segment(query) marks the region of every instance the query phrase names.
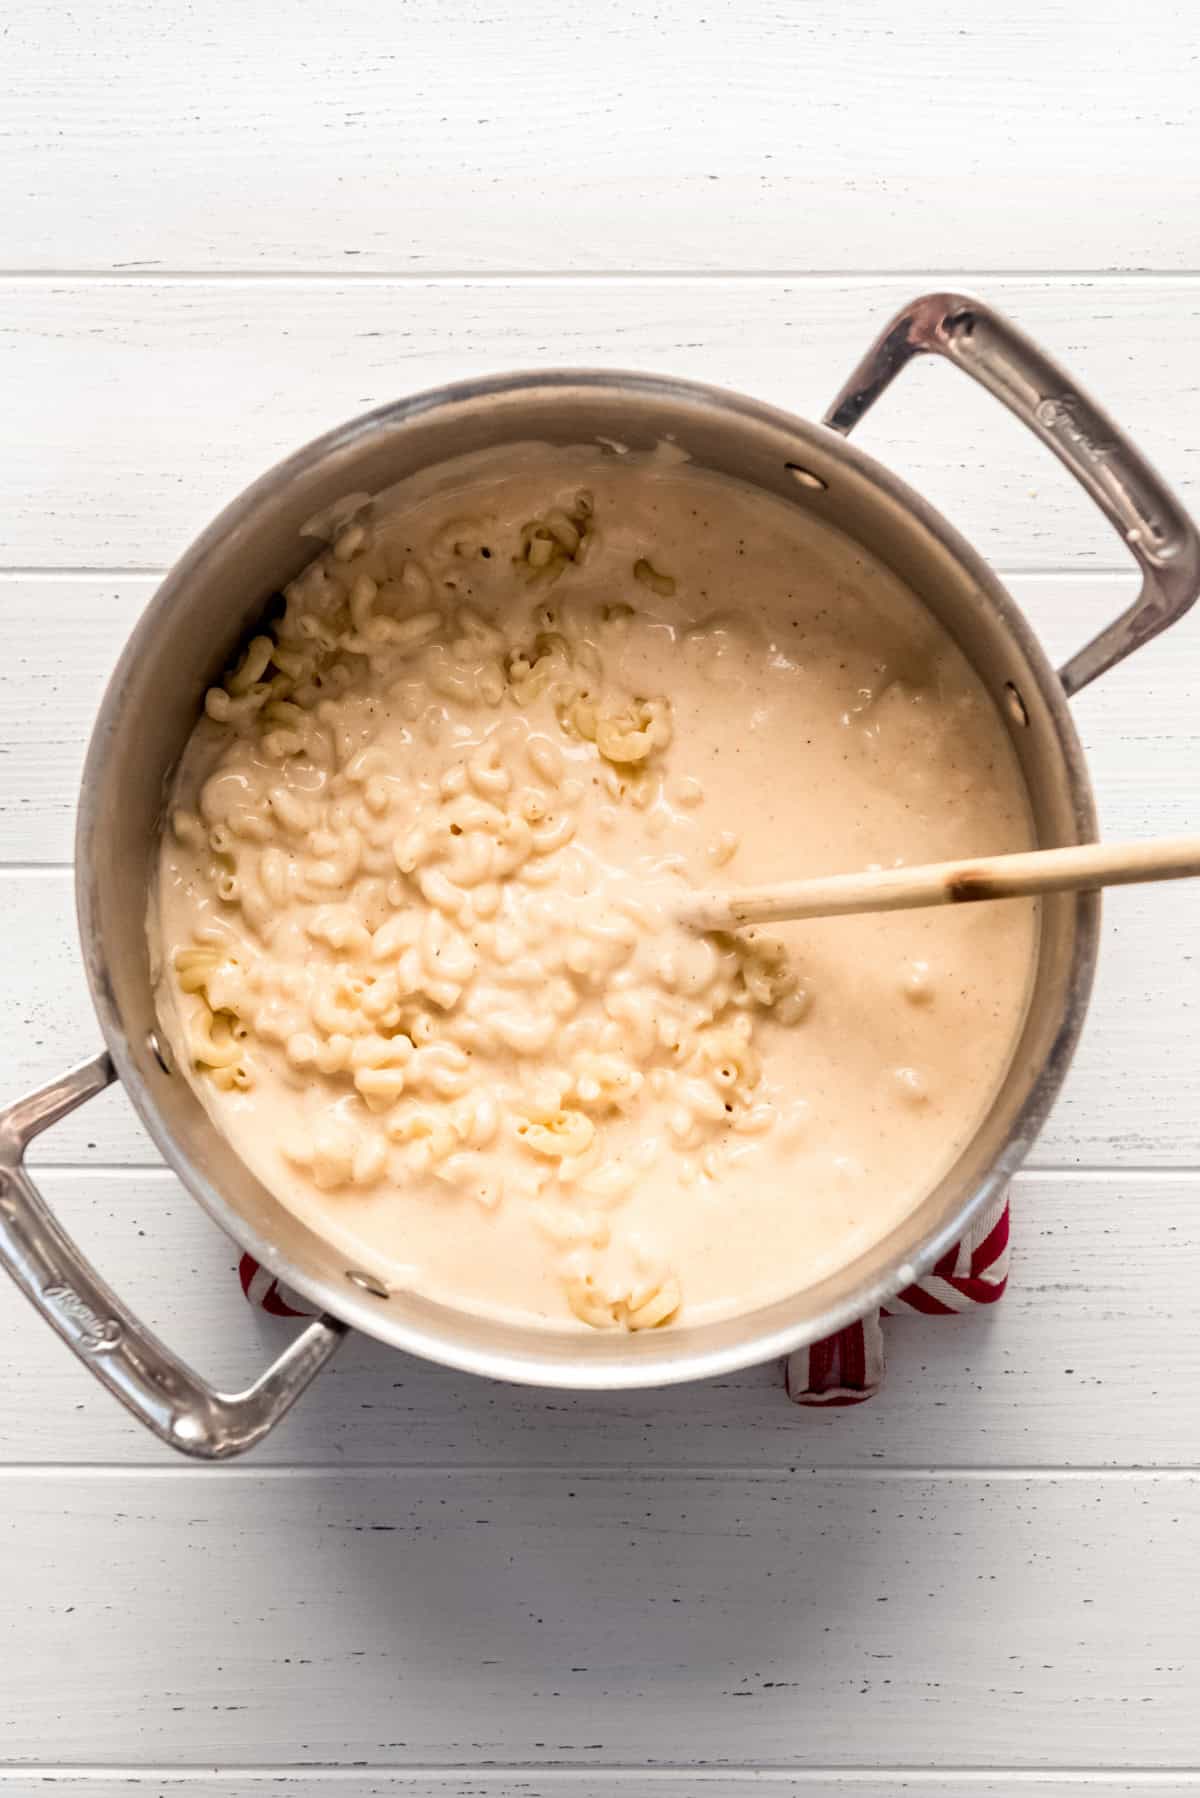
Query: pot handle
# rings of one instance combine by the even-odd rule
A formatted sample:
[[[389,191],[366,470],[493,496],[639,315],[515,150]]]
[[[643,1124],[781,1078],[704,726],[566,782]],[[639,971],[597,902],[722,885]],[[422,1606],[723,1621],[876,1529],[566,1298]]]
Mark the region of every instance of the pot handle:
[[[254,1383],[241,1393],[227,1394],[212,1390],[133,1315],[82,1255],[45,1204],[23,1161],[32,1138],[105,1088],[117,1077],[106,1052],[0,1112],[0,1262],[34,1305],[95,1376],[148,1428],[176,1450],[204,1460],[225,1459],[249,1449],[271,1430],[338,1347],[347,1327],[328,1315],[310,1324]]]
[[[846,436],[911,358],[924,353],[940,354],[972,377],[1010,409],[1066,465],[1119,532],[1143,572],[1142,589],[1132,606],[1071,658],[1059,672],[1064,690],[1071,696],[1179,618],[1200,595],[1200,535],[1178,501],[1120,429],[1070,379],[1062,369],[1002,315],[978,301],[956,293],[940,293],[922,296],[903,308],[885,328],[839,392],[823,423]]]

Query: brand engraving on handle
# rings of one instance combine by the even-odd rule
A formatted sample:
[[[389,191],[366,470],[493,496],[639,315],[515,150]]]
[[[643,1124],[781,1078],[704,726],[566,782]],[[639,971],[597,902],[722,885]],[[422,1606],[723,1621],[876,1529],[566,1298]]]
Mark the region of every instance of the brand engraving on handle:
[[[1057,432],[1071,442],[1087,459],[1097,462],[1104,460],[1116,452],[1116,444],[1092,437],[1079,419],[1085,410],[1076,396],[1069,393],[1059,396],[1049,396],[1039,402],[1035,411],[1036,420],[1048,430]]]
[[[43,1297],[54,1302],[78,1326],[80,1346],[89,1352],[103,1353],[117,1346],[122,1338],[123,1330],[119,1320],[101,1316],[77,1293],[64,1283],[43,1288]]]

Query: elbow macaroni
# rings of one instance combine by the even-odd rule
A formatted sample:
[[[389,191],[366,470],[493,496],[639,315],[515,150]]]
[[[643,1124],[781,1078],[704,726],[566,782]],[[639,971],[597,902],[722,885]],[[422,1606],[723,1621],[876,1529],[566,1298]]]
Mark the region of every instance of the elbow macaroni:
[[[592,1328],[655,1329],[672,1321],[684,1300],[669,1250],[622,1239],[620,1207],[655,1166],[686,1154],[717,1170],[723,1146],[770,1132],[776,1113],[756,1044],[762,1019],[799,1023],[806,997],[785,953],[767,940],[693,936],[672,922],[672,901],[686,889],[656,838],[704,805],[703,784],[679,766],[670,693],[636,692],[623,655],[643,609],[675,594],[677,581],[643,557],[625,565],[625,592],[575,604],[570,595],[600,536],[592,493],[559,495],[508,542],[494,515],[456,516],[404,550],[363,510],[341,523],[328,548],[285,589],[283,611],[204,700],[203,777],[172,812],[174,851],[187,865],[196,931],[169,958],[190,1063],[234,1140],[262,1090],[275,1095],[280,1153],[323,1193],[367,1191],[403,1207],[405,1189],[434,1180],[447,1198],[493,1211],[524,1205],[554,1255],[564,1305]],[[605,861],[614,829],[642,836],[632,868]],[[712,839],[697,816],[697,878]],[[725,832],[711,858],[729,859],[737,840]]]

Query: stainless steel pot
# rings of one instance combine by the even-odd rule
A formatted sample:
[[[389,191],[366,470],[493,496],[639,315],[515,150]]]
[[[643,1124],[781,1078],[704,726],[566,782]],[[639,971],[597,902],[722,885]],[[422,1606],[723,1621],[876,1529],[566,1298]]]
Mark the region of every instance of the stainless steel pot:
[[[748,482],[832,523],[905,579],[956,638],[1007,719],[1044,846],[1094,838],[1093,795],[1066,699],[1181,615],[1200,591],[1200,538],[1176,501],[1116,427],[1031,343],[988,307],[958,295],[936,294],[910,304],[881,334],[818,427],[724,391],[660,377],[595,371],[535,373],[460,384],[392,404],[331,432],[269,472],[223,512],[173,569],[139,623],[114,674],[94,729],[83,780],[77,833],[77,905],[85,964],[107,1052],[0,1113],[0,1259],[36,1307],[102,1382],[168,1444],[200,1458],[230,1457],[254,1444],[278,1421],[353,1326],[407,1351],[488,1377],[568,1388],[621,1388],[696,1379],[777,1356],[835,1330],[888,1298],[938,1258],[1023,1161],[1065,1074],[1090,995],[1100,914],[1095,894],[1046,900],[1034,996],[1012,1068],[985,1121],[954,1167],[910,1217],[848,1267],[790,1298],[724,1322],[630,1335],[546,1333],[490,1321],[409,1295],[388,1296],[369,1268],[352,1267],[263,1187],[218,1133],[158,1037],[145,934],[146,890],[166,784],[210,685],[268,598],[309,559],[300,524],[346,492],[372,491],[465,452],[532,439],[568,444],[603,437],[646,448],[670,434],[702,465]],[[1054,674],[1027,623],[992,571],[941,517],[891,474],[843,439],[911,357],[927,351],[944,356],[992,392],[1065,462],[1121,534],[1144,574],[1138,601]],[[246,1392],[215,1393],[141,1324],[81,1255],[39,1195],[23,1160],[30,1139],[119,1077],[165,1159],[227,1234],[324,1312]]]

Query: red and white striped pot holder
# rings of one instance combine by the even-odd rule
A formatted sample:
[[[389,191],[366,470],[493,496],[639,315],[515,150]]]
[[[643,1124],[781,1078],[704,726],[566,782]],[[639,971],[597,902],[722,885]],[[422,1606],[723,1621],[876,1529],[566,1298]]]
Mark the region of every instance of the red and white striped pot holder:
[[[864,1402],[878,1392],[884,1373],[882,1318],[906,1311],[933,1317],[953,1315],[997,1302],[1006,1290],[1009,1255],[1009,1206],[1006,1194],[984,1214],[968,1234],[939,1260],[927,1275],[895,1296],[887,1307],[789,1356],[786,1363],[786,1390],[793,1403],[806,1406],[850,1405]],[[245,1297],[268,1314],[285,1317],[314,1316],[314,1312],[304,1299],[272,1276],[248,1253],[240,1258],[239,1275]]]
[[[926,1275],[891,1299],[887,1307],[788,1357],[786,1364],[787,1392],[794,1403],[809,1406],[847,1405],[865,1402],[878,1391],[884,1372],[882,1318],[908,1311],[932,1317],[954,1315],[997,1302],[1006,1290],[1009,1260],[1009,1205],[1006,1192]]]

